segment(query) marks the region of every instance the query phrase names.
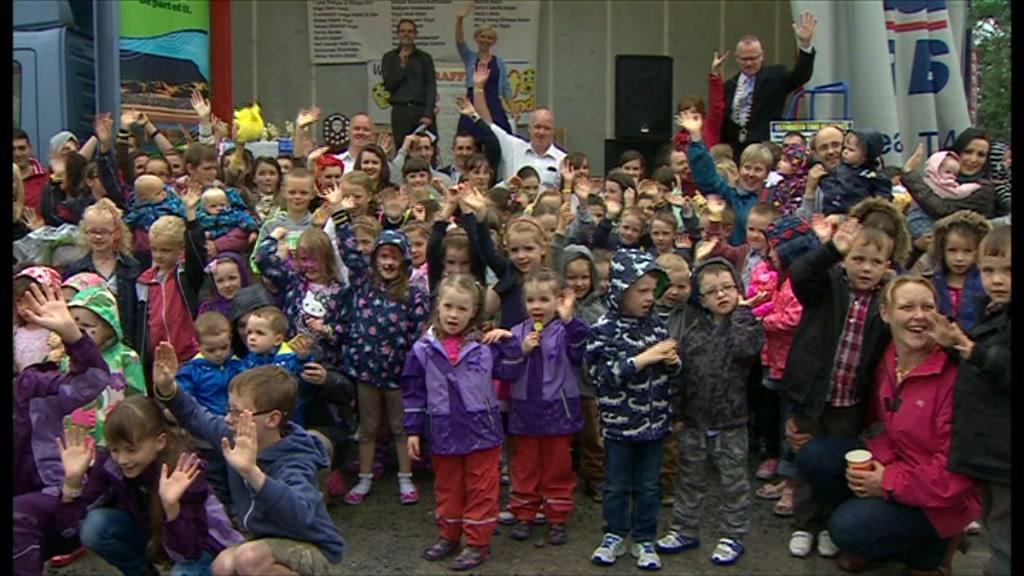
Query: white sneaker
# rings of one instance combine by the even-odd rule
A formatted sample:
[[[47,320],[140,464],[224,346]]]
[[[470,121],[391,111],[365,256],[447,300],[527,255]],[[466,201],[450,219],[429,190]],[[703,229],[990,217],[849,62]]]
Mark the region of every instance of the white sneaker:
[[[626,545],[623,538],[613,533],[605,533],[601,544],[594,551],[591,558],[592,562],[599,565],[609,566],[614,564],[618,558],[626,553]]]
[[[804,531],[796,531],[792,533],[789,543],[789,550],[792,556],[802,558],[807,557],[811,552],[814,542],[814,537],[811,533]]]
[[[631,550],[631,555],[637,559],[636,564],[639,568],[646,570],[659,570],[662,566],[660,558],[657,553],[653,542],[648,541],[646,542],[635,542]]]
[[[721,538],[718,545],[712,555],[710,560],[717,565],[731,565],[736,563],[740,556],[744,554],[745,548],[739,540],[734,538]]]
[[[827,530],[823,530],[819,532],[817,540],[817,550],[820,556],[826,558],[831,558],[836,556],[839,552],[838,547],[833,543]]]
[[[970,535],[976,535],[980,533],[982,527],[978,521],[973,521],[965,528],[964,533]]]

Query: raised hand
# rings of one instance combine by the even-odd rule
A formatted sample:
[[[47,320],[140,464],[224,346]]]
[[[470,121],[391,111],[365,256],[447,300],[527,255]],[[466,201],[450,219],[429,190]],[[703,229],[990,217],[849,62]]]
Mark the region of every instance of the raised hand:
[[[478,61],[473,72],[473,82],[475,87],[483,87],[489,78],[491,72],[490,69],[486,63]]]
[[[319,120],[321,114],[321,110],[318,106],[314,106],[308,109],[300,108],[296,117],[296,125],[298,129],[303,129]]]
[[[713,52],[713,57],[711,67],[712,72],[718,75],[722,75],[722,67],[724,62],[730,53],[728,49],[720,54],[717,50]]]
[[[228,464],[244,477],[253,472],[256,467],[256,461],[258,448],[256,425],[252,411],[246,410],[241,413],[235,429],[234,440],[234,447],[227,437],[221,439],[222,452]]]
[[[388,132],[383,132],[378,135],[377,143],[385,153],[386,155],[390,156],[394,151],[394,137],[392,133]]]
[[[171,395],[175,389],[175,377],[179,367],[177,356],[173,346],[167,341],[163,341],[155,349],[153,369],[153,376],[154,388],[160,395],[165,397]]]
[[[699,139],[703,125],[703,121],[698,115],[684,115],[680,112],[681,119],[677,121],[681,127],[691,134],[691,137],[695,137]]]
[[[328,187],[322,189],[321,196],[325,204],[329,206],[332,212],[339,209],[344,196],[340,182],[334,182]]]
[[[459,8],[456,14],[459,19],[465,19],[472,11],[474,7],[474,2],[471,0]]]
[[[456,104],[459,111],[461,115],[468,116],[473,116],[476,112],[475,108],[471,101],[464,95],[460,95],[456,97]]]
[[[165,509],[175,507],[189,487],[199,475],[201,470],[201,461],[198,455],[194,453],[183,453],[179,455],[178,463],[174,468],[170,471],[166,463],[162,463],[158,492],[162,503]]]
[[[94,132],[98,140],[102,143],[109,146],[113,139],[113,119],[111,113],[104,113],[96,116],[93,123]]]
[[[493,344],[512,336],[514,335],[510,331],[501,329],[491,329],[484,334],[481,338],[481,343],[486,344]]]
[[[45,226],[45,221],[30,207],[23,207],[21,220],[25,226],[34,231]]]
[[[140,116],[137,112],[130,108],[123,108],[120,119],[120,126],[127,129],[129,127],[140,123]]]
[[[832,236],[831,241],[839,253],[844,256],[848,253],[852,246],[854,238],[858,235],[862,228],[862,226],[856,218],[847,218],[838,228]]]
[[[25,294],[27,305],[22,314],[27,321],[58,333],[64,342],[70,342],[77,341],[81,334],[66,304],[63,294],[60,290],[54,290],[49,286],[33,283]]]
[[[181,198],[184,205],[187,211],[194,212],[199,205],[201,197],[201,186],[196,182],[190,181],[185,193]]]
[[[831,239],[833,233],[833,229],[831,224],[822,213],[813,213],[810,224],[812,229],[818,237],[820,242],[823,244],[827,242]]]
[[[563,188],[572,186],[573,182],[575,169],[570,165],[567,158],[563,158],[560,163],[559,170],[561,175]]]
[[[925,148],[923,143],[919,143],[914,152],[907,160],[903,166],[903,172],[913,172],[917,170],[923,160]]]
[[[211,113],[211,107],[210,103],[201,93],[198,89],[193,89],[190,102],[193,109],[199,117],[201,121],[209,121]]]
[[[412,208],[412,216],[415,221],[424,222],[426,221],[426,211],[424,205],[421,203],[416,203]]]
[[[719,241],[718,237],[714,237],[704,242],[697,248],[694,256],[695,260],[700,261],[705,259],[713,252]]]
[[[82,427],[72,425],[65,430],[66,439],[57,436],[56,440],[65,474],[65,484],[80,487],[83,478],[86,473],[95,454],[95,446],[93,440]]]
[[[577,298],[575,292],[571,289],[568,288],[563,291],[562,297],[562,301],[557,310],[559,316],[563,322],[568,323],[573,319],[573,315],[575,311],[576,303]]]
[[[606,207],[606,212],[605,217],[610,220],[616,220],[619,216],[622,210],[622,203],[617,200],[611,199],[605,199]]]
[[[932,312],[931,319],[932,325],[928,333],[936,343],[945,348],[960,346],[968,339],[958,325],[937,312]]]
[[[802,48],[809,48],[811,44],[817,21],[812,12],[808,11],[801,14],[799,20],[793,23],[794,32]]]
[[[592,192],[592,185],[590,179],[581,177],[576,179],[574,176],[573,183],[573,190],[579,199],[582,208]]]

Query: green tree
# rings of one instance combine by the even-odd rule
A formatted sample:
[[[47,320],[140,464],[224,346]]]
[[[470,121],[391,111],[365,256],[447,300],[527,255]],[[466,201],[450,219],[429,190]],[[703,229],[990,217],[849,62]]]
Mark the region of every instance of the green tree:
[[[970,21],[974,22],[973,31],[973,47],[977,55],[978,65],[978,97],[976,113],[978,125],[985,128],[993,139],[1010,142],[1011,130],[1011,10],[1010,0],[973,0],[970,12]]]

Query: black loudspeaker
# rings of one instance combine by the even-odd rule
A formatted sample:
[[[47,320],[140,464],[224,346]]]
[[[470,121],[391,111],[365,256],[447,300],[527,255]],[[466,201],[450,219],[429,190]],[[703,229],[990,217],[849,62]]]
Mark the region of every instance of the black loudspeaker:
[[[615,80],[615,135],[617,139],[640,138],[667,139],[672,135],[672,114],[673,59],[666,56],[619,55],[616,57]]]

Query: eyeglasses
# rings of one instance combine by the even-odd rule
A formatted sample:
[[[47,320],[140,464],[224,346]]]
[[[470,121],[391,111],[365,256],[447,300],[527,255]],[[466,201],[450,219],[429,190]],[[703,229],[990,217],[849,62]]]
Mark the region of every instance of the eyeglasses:
[[[90,229],[85,231],[86,235],[90,236],[99,237],[105,237],[109,236],[113,234],[113,230],[101,229]]]
[[[737,285],[727,285],[719,288],[707,289],[706,290],[702,289],[700,293],[704,296],[716,296],[720,294],[729,294],[737,290]]]
[[[226,418],[238,419],[244,410],[228,409],[226,413]],[[253,417],[257,416],[266,415],[276,410],[274,409],[264,411],[252,413]]]

